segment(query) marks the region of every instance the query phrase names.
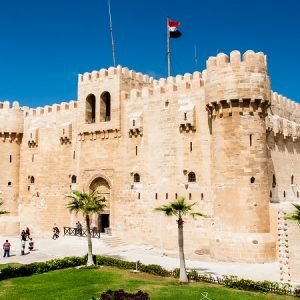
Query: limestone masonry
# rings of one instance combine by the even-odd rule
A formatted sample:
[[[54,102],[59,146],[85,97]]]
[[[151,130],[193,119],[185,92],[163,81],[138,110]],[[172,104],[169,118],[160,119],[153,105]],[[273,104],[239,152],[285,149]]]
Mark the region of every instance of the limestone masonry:
[[[34,109],[19,106],[18,102],[13,102],[12,107],[8,101],[0,103],[1,174],[0,179],[1,196],[10,215],[0,217],[0,233],[18,234],[21,229],[29,225],[35,235],[49,235],[55,222],[59,227],[75,225],[79,217],[70,214],[66,208],[66,194],[75,189],[85,190],[96,189],[108,199],[108,206],[104,213],[93,218],[93,225],[103,232],[106,228],[129,242],[140,242],[166,249],[177,249],[177,232],[175,219],[166,217],[153,209],[182,195],[191,202],[196,202],[196,209],[207,214],[207,219],[185,219],[185,247],[187,252],[209,253],[212,258],[219,260],[258,263],[280,261],[282,280],[300,280],[300,228],[283,217],[291,211],[291,203],[299,203],[300,181],[300,105],[276,93],[271,91],[265,55],[261,52],[248,51],[241,56],[240,52],[232,51],[229,57],[222,53],[208,59],[205,71],[157,80],[120,66],[78,75],[78,100]]]

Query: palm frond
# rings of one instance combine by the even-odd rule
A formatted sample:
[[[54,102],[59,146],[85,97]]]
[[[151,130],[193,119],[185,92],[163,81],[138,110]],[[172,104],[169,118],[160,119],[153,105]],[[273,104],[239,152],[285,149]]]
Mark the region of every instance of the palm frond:
[[[298,204],[294,204],[292,205],[296,208],[295,209],[292,213],[287,216],[286,215],[286,219],[292,220],[297,222],[300,226],[300,205]]]

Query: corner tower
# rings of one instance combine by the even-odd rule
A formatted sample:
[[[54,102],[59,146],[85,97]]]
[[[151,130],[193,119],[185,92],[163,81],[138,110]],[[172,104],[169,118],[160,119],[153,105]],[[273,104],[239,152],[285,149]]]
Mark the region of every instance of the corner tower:
[[[230,61],[227,55],[221,53],[216,57],[210,57],[207,62],[206,80],[205,89],[206,105],[209,112],[209,120],[212,136],[212,183],[214,195],[214,209],[213,236],[211,240],[211,255],[217,259],[229,261],[241,261],[257,263],[275,261],[275,241],[270,233],[269,212],[268,154],[267,150],[265,121],[266,109],[270,103],[270,80],[267,72],[266,57],[262,52],[256,53],[248,51],[244,54],[242,60],[240,52],[234,50],[230,55]]]

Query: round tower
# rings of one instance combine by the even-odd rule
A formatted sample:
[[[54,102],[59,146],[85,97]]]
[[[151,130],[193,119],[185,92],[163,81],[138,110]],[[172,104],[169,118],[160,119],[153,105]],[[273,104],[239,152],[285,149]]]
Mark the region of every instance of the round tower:
[[[269,208],[268,158],[266,139],[266,130],[264,121],[271,96],[270,85],[265,56],[262,52],[256,53],[248,51],[244,54],[242,60],[240,52],[234,50],[230,54],[230,58],[222,53],[208,59],[207,64],[205,90],[206,103],[209,114],[209,120],[212,136],[212,184],[214,192],[214,211],[213,232],[211,240],[211,254],[214,258],[227,261],[240,261],[257,263],[275,261],[275,241],[270,233]]]
[[[12,109],[9,102],[7,101],[0,103],[0,141],[1,145],[0,150],[0,167],[1,171],[0,184],[0,198],[5,204],[0,208],[10,212],[6,215],[2,215],[0,221],[0,231],[6,235],[12,235],[19,234],[19,218],[18,214],[19,198],[19,186],[20,148],[23,132],[23,110],[19,108],[18,102],[14,102]]]

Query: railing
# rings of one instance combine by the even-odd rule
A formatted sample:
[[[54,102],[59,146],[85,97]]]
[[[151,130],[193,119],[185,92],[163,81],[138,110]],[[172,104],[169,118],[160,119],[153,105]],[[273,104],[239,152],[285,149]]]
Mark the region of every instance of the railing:
[[[64,235],[72,236],[85,237],[87,236],[87,229],[83,229],[68,227],[64,227]],[[94,228],[90,230],[91,236],[93,238],[100,238],[100,231],[98,231]]]

